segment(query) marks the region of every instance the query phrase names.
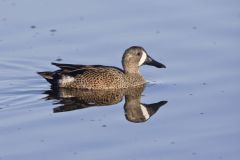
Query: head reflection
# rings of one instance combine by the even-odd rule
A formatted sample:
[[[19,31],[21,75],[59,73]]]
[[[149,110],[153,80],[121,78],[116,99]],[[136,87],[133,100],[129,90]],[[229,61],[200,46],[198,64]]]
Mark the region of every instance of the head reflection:
[[[141,103],[141,95],[144,90],[145,86],[143,85],[138,87],[125,89],[111,90],[86,90],[68,89],[62,88],[49,90],[44,93],[49,95],[45,98],[48,100],[58,100],[57,104],[60,104],[60,106],[53,109],[53,113],[72,111],[72,110],[81,109],[97,106],[107,106],[119,103],[125,96],[125,101],[124,108],[125,116],[128,121],[137,123],[142,122],[146,122],[153,114],[157,112],[160,107],[167,103],[167,101],[160,101],[156,103],[148,104]]]

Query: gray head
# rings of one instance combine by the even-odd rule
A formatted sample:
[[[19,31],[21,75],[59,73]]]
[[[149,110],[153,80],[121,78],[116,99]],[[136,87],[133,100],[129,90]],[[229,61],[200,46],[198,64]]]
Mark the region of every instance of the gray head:
[[[154,66],[158,68],[166,68],[166,66],[156,61],[149,56],[143,47],[137,46],[133,46],[125,50],[124,54],[122,58],[122,64],[125,71],[125,72],[130,73],[139,73],[139,67],[143,65],[150,65]]]

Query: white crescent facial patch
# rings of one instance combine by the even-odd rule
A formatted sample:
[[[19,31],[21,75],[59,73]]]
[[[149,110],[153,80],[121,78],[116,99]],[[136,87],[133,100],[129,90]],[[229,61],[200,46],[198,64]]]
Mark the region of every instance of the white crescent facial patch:
[[[150,116],[145,106],[141,104],[140,103],[140,107],[144,117],[146,120],[150,118]]]
[[[139,62],[138,66],[141,66],[145,61],[147,57],[147,55],[145,51],[142,51],[142,56]]]

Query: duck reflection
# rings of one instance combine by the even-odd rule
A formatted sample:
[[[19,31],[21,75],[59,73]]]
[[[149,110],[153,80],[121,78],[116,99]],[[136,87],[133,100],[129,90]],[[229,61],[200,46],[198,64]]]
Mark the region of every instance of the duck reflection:
[[[160,107],[167,103],[167,101],[161,101],[156,103],[148,104],[141,103],[141,95],[144,90],[145,85],[134,88],[123,89],[111,90],[86,90],[68,89],[64,88],[54,89],[44,92],[49,95],[45,98],[48,100],[58,100],[57,104],[61,104],[61,106],[54,108],[53,111],[54,113],[70,111],[78,109],[82,109],[95,106],[107,106],[111,105],[116,104],[122,101],[122,100],[125,95],[125,101],[124,108],[125,116],[128,121],[138,123],[147,121],[153,114],[157,112]]]

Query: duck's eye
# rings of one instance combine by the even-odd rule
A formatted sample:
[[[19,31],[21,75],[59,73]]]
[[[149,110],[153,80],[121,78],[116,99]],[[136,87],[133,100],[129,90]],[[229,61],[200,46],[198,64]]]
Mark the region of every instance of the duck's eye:
[[[137,55],[140,56],[141,56],[141,52],[138,52]]]

